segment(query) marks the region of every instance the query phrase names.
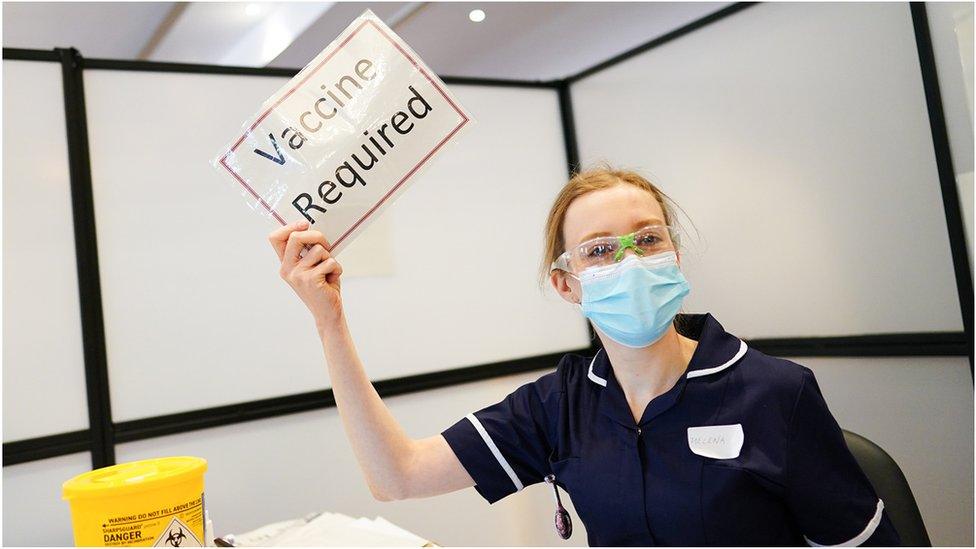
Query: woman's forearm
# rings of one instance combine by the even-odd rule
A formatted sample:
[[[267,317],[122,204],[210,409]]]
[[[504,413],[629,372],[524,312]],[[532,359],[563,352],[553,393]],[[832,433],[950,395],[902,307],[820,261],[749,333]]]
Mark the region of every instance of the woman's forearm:
[[[412,461],[415,443],[404,431],[381,399],[370,381],[360,360],[344,317],[318,329],[322,342],[336,404],[347,436],[373,495],[380,500],[401,499],[410,495],[406,493],[408,488],[407,469]]]
[[[340,294],[342,267],[330,254],[330,244],[321,232],[309,229],[309,222],[303,221],[283,226],[269,234],[269,240],[281,262],[279,274],[295,291],[315,318],[332,382],[334,396],[343,425],[371,491],[376,498],[384,500],[435,495],[475,485],[441,434],[415,441],[408,437],[384,404],[370,382],[357,353],[344,316]]]

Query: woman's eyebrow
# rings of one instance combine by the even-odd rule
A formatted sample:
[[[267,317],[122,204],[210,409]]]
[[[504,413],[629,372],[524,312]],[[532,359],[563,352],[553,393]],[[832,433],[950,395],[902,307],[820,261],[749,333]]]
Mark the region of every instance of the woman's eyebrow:
[[[633,230],[635,231],[648,226],[657,225],[665,225],[665,221],[655,218],[651,218],[635,223],[633,226]]]
[[[578,240],[576,244],[580,244],[594,238],[612,236],[610,232],[604,231],[599,232],[591,233]]]

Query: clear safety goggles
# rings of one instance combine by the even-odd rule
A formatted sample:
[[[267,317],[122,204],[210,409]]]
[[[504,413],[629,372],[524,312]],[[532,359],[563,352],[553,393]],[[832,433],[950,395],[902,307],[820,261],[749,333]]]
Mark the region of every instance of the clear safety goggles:
[[[651,225],[629,234],[618,236],[598,237],[581,243],[571,248],[562,254],[551,264],[550,271],[558,269],[571,273],[578,274],[587,269],[611,265],[622,260],[627,249],[632,249],[635,255],[643,257],[675,250],[676,237],[672,227],[664,225]]]

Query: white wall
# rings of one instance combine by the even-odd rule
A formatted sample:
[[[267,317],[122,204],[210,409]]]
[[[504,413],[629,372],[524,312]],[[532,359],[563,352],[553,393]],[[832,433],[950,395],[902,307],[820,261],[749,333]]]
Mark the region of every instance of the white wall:
[[[600,160],[637,169],[659,182],[689,215],[701,236],[686,221],[684,267],[692,288],[686,309],[713,312],[729,331],[744,337],[830,336],[875,333],[962,331],[962,324],[909,5],[893,3],[767,3],[754,6],[573,84],[572,95],[583,164]],[[877,442],[900,463],[916,495],[932,540],[941,545],[973,544],[973,389],[966,358],[919,358],[889,359],[796,359],[817,371],[832,409],[842,425]]]
[[[908,5],[876,3],[759,4],[574,84],[572,94],[583,163],[605,159],[652,175],[689,215],[703,236],[698,242],[689,224],[683,268],[692,276],[692,291],[687,303],[690,310],[708,308],[746,337],[818,336],[962,329],[943,208]],[[895,304],[912,314],[896,314],[882,304]]]
[[[16,465],[3,467],[3,535],[2,542],[4,546],[72,546],[73,542],[70,508],[67,502],[61,500],[61,485],[67,480],[91,469],[91,459],[89,453],[79,453]]]
[[[7,442],[87,428],[88,424],[78,289],[60,64],[51,62],[3,61],[3,68],[3,350],[3,441]]]
[[[252,111],[286,79],[258,77],[89,70],[85,79],[112,406],[115,420],[125,420],[321,389],[330,385],[321,362],[322,351],[308,311],[278,275],[277,260],[265,237],[274,228],[244,205],[235,186],[208,163]],[[452,86],[452,90],[477,121],[474,129],[444,150],[382,217],[390,225],[393,272],[391,276],[347,276],[343,283],[344,306],[361,355],[376,380],[587,347],[586,325],[557,298],[541,294],[534,280],[542,251],[542,230],[551,200],[564,181],[566,166],[556,94],[553,90]],[[175,381],[196,380],[178,392],[169,391]]]
[[[972,172],[974,168],[973,87],[973,21],[974,7],[972,2],[925,2],[938,75],[941,95],[950,141],[950,147],[954,168],[958,174]]]
[[[926,6],[950,144],[950,148],[968,244],[971,274],[973,269],[974,251],[973,225],[974,189],[974,128],[973,123],[974,51],[974,5],[970,2],[927,2]]]
[[[974,172],[967,172],[969,173],[957,175],[957,188],[959,195],[959,199],[961,206],[965,233],[968,247],[970,274],[973,277],[974,259],[974,195]]]

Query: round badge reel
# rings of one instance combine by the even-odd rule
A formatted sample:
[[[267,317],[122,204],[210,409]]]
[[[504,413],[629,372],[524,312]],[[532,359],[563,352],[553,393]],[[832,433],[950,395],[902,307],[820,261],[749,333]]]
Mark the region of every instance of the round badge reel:
[[[552,486],[556,506],[556,510],[554,518],[554,524],[557,534],[564,540],[570,539],[572,532],[572,522],[570,514],[566,510],[561,503],[558,487],[555,481],[555,475],[551,474],[545,477],[545,482]]]

